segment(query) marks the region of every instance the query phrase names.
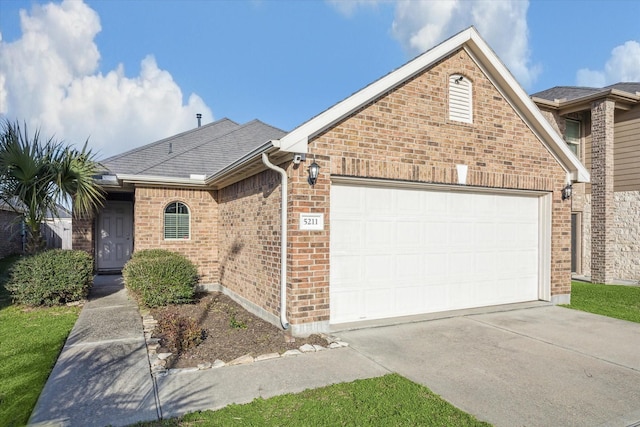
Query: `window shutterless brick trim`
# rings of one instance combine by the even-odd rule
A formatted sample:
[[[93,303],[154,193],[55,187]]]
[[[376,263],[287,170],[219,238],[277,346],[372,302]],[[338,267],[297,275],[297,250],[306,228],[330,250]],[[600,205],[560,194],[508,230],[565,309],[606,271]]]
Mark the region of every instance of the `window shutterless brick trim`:
[[[166,249],[183,254],[197,265],[200,276],[200,284],[219,284],[218,237],[218,205],[215,191],[151,187],[136,187],[135,192],[134,219],[134,251],[156,248]],[[190,210],[190,239],[164,239],[164,210],[168,204],[177,201],[187,205]]]

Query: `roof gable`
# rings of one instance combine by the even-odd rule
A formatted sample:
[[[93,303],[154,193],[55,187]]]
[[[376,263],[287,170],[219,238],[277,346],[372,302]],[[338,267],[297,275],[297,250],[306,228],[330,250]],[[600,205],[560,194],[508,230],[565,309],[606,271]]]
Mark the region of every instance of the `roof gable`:
[[[546,120],[530,98],[503,64],[474,28],[470,27],[412,60],[301,125],[279,140],[273,141],[273,145],[281,151],[307,153],[309,140],[322,132],[360,108],[426,70],[448,55],[461,48],[465,49],[514,109],[567,172],[569,179],[576,181],[589,181],[589,173],[568,148],[562,139]]]

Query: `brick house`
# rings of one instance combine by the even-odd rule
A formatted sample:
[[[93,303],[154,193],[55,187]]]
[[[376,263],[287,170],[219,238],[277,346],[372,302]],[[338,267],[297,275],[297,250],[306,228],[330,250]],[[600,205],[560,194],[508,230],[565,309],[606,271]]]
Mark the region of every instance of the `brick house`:
[[[95,253],[97,270],[119,269],[133,250],[160,247],[184,253],[199,266],[202,284],[224,291],[256,314],[299,335],[331,330],[332,325],[442,311],[537,300],[565,303],[570,299],[570,255],[571,203],[561,197],[567,182],[588,182],[589,174],[474,28],[469,28],[421,55],[287,133],[255,120],[243,125],[224,119],[105,160],[108,170],[99,180],[110,195],[106,207],[93,219],[74,223],[74,245]],[[321,168],[313,186],[309,175],[315,164]]]
[[[640,82],[614,84],[603,88],[573,87],[556,87],[533,94],[532,98],[549,122],[564,138],[568,145],[591,173],[591,183],[574,184],[571,201],[572,235],[572,271],[578,275],[591,276],[592,281],[598,283],[611,283],[616,279],[640,281]]]

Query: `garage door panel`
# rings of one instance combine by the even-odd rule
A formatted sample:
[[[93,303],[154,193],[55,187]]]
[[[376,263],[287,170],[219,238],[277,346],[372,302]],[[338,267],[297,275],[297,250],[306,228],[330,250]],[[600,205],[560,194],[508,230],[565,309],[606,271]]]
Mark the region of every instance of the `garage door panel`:
[[[433,248],[437,250],[443,246],[448,240],[449,227],[447,223],[439,221],[430,222],[426,222],[429,220],[425,218],[425,222],[423,224],[422,229],[423,240],[427,248]]]
[[[330,290],[331,322],[335,323],[534,300],[538,297],[538,241],[539,229],[538,198],[532,197],[480,193],[452,192],[340,185],[333,185],[331,193],[331,279]]]
[[[407,248],[420,248],[423,242],[422,235],[422,225],[420,221],[416,220],[409,220],[405,221],[400,221],[396,222],[396,233],[395,240],[397,243],[398,247]]]
[[[363,304],[366,308],[367,314],[366,316],[360,316],[360,318],[383,318],[392,316],[395,308],[392,303],[394,300],[394,293],[392,289],[388,288],[372,288],[363,294]]]
[[[420,253],[406,253],[396,257],[396,265],[395,278],[400,282],[407,280],[416,282],[415,277],[424,277],[425,274],[424,269],[425,265],[422,261],[424,256]]]
[[[395,225],[391,219],[386,219],[380,220],[376,219],[367,221],[364,226],[364,248],[371,250],[389,248],[389,242],[395,239],[394,233]]]
[[[352,286],[358,286],[354,284],[363,281],[362,273],[363,269],[360,267],[362,263],[360,255],[341,255],[339,256],[332,256],[331,261],[331,273],[330,275],[332,284],[336,284],[336,289],[341,289],[350,285],[348,284],[353,284]]]
[[[424,277],[424,281],[428,283],[430,278],[433,281],[438,281],[446,279],[448,271],[448,255],[439,251],[438,253],[429,253],[423,255],[424,263],[424,268],[425,272]]]
[[[371,283],[382,282],[388,287],[388,283],[393,280],[395,267],[394,269],[393,257],[385,254],[381,255],[366,255],[362,257],[362,264],[364,273],[363,278]]]
[[[347,252],[360,249],[363,246],[361,241],[364,235],[364,233],[359,229],[363,226],[360,221],[355,219],[341,219],[331,223],[332,233],[338,234],[344,236],[331,248],[337,252]]]

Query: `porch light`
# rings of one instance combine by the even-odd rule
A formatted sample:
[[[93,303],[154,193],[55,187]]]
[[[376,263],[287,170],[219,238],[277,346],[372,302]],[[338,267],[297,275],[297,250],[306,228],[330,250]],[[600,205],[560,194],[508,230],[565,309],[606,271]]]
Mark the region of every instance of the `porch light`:
[[[312,164],[309,166],[308,171],[309,176],[308,179],[308,183],[312,186],[314,186],[317,180],[319,173],[320,166],[315,162],[315,157],[314,155],[314,160]]]
[[[571,198],[572,194],[572,187],[571,183],[568,183],[562,190],[562,200],[566,200]]]

